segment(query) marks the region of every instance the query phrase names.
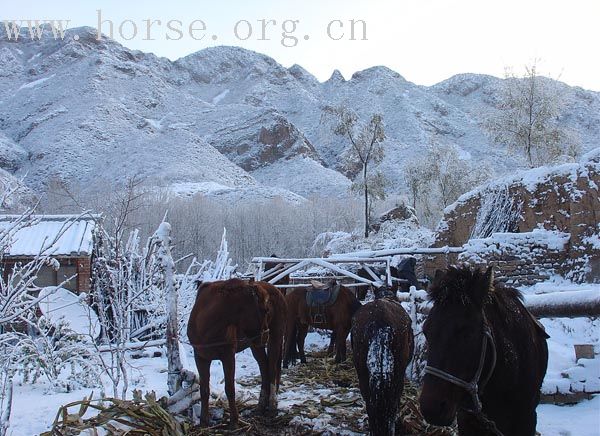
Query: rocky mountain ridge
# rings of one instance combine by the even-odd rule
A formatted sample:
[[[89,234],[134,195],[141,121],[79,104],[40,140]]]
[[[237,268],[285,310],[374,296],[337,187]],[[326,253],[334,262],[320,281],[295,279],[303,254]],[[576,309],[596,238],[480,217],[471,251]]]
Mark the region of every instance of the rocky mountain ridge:
[[[155,55],[127,49],[111,39],[97,40],[94,28],[79,28],[68,31],[64,41],[55,41],[48,30],[41,41],[32,41],[24,32],[18,42],[0,39],[0,166],[42,194],[54,180],[86,190],[98,190],[124,182],[127,177],[140,176],[156,187],[186,186],[186,195],[200,192],[205,195],[229,193],[226,199],[282,197],[294,202],[311,195],[348,196],[347,160],[348,142],[333,133],[334,120],[324,110],[344,103],[365,118],[375,112],[383,113],[386,125],[385,157],[382,167],[390,182],[390,192],[403,192],[401,165],[420,154],[429,142],[456,144],[465,158],[493,162],[499,174],[523,163],[490,143],[481,126],[487,114],[492,113],[502,79],[470,74],[456,76],[431,87],[417,86],[386,67],[375,67],[355,73],[348,81],[337,71],[323,84],[297,64],[287,69],[268,56],[236,47],[210,47],[173,62]],[[561,121],[579,133],[583,150],[588,150],[600,144],[600,94],[558,83],[568,107]]]

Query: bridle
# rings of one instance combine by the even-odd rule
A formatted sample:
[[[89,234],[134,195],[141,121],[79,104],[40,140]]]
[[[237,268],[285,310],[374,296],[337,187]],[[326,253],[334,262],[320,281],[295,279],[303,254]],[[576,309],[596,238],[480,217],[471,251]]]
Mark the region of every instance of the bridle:
[[[439,378],[464,389],[469,393],[473,401],[474,408],[464,410],[479,415],[482,411],[482,405],[480,395],[491,377],[495,369],[497,356],[495,344],[488,322],[484,319],[484,333],[482,341],[482,350],[480,355],[478,368],[472,380],[468,382],[449,373],[432,366],[427,365],[424,370],[425,373]],[[482,380],[482,374],[485,363],[488,346],[491,352],[492,362],[490,370]]]

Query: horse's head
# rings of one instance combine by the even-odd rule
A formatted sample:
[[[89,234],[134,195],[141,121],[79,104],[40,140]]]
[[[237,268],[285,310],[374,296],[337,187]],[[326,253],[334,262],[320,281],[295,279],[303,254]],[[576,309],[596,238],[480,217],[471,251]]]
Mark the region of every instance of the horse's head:
[[[493,271],[491,267],[485,272],[463,268],[450,267],[446,272],[438,271],[433,283],[428,292],[433,305],[423,328],[427,343],[427,367],[420,399],[420,407],[424,417],[430,423],[436,425],[449,425],[454,419],[458,408],[477,409],[479,401],[474,383],[479,383],[488,377],[492,370],[483,368],[490,358],[491,353],[485,351],[494,345],[488,343],[488,327],[484,312],[484,306],[490,299],[493,288]]]

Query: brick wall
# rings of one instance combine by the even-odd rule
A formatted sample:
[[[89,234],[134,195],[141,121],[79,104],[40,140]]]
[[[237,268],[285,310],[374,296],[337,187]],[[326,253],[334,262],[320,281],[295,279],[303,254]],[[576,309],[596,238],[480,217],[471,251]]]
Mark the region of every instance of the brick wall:
[[[76,260],[77,264],[77,274],[78,272],[77,281],[77,288],[79,293],[84,292],[89,292],[91,283],[91,258],[86,257],[84,258],[80,258]]]

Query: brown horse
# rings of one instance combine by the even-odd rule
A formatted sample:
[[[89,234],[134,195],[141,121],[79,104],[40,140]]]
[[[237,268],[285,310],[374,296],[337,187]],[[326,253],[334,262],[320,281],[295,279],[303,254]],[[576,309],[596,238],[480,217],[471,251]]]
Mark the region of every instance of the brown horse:
[[[410,317],[394,297],[383,297],[366,304],[357,310],[352,321],[351,339],[354,365],[358,374],[360,391],[365,402],[369,421],[370,434],[380,436],[395,434],[396,422],[400,407],[400,401],[404,387],[405,370],[413,355],[414,341]]]
[[[277,407],[276,397],[281,372],[282,348],[287,310],[286,303],[281,293],[272,285],[262,282],[247,282],[237,279],[201,284],[198,289],[196,300],[190,315],[187,331],[189,341],[193,345],[195,359],[200,378],[201,400],[201,425],[209,425],[208,410],[210,366],[213,359],[222,361],[225,380],[225,392],[229,403],[231,427],[236,427],[238,422],[238,413],[235,400],[235,354],[249,347],[259,366],[261,378],[261,390],[258,405],[259,413],[269,412],[276,413]]]
[[[534,436],[537,420],[536,409],[540,399],[540,388],[546,371],[548,357],[547,336],[542,327],[524,306],[517,290],[494,284],[492,267],[485,271],[451,267],[445,272],[438,271],[429,293],[433,306],[423,327],[428,347],[426,373],[420,399],[420,407],[425,420],[436,425],[448,425],[457,417],[460,436],[477,435]]]
[[[336,351],[335,362],[340,363],[346,359],[346,339],[350,331],[352,317],[361,304],[349,289],[334,281],[329,284],[328,292],[336,295],[330,301],[323,304],[312,305],[310,302],[312,293],[322,290],[313,287],[297,288],[286,296],[288,311],[284,360],[283,364],[284,368],[295,363],[294,349],[297,347],[301,363],[306,363],[304,348],[304,342],[310,326],[331,330],[333,331],[332,340],[335,340]]]

